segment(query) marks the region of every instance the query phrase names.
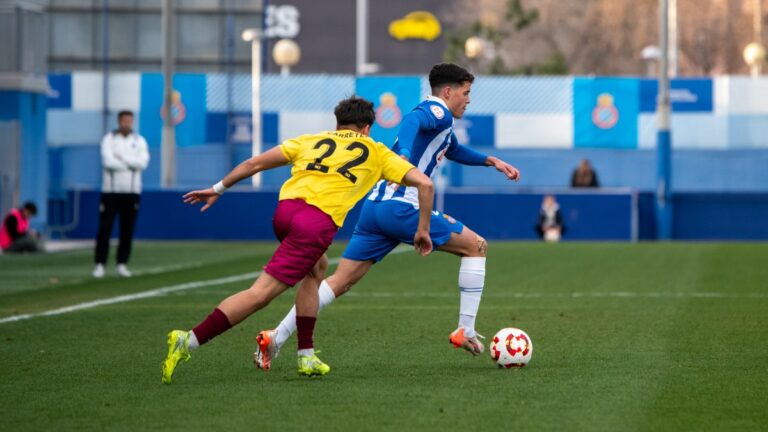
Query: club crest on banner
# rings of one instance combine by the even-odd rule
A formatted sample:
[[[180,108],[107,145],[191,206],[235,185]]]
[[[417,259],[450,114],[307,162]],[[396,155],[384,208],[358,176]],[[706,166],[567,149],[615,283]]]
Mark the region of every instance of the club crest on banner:
[[[183,103],[181,97],[181,93],[175,89],[172,93],[171,115],[174,125],[178,125],[184,121],[186,117],[186,107]],[[163,119],[165,118],[165,104],[161,105],[161,110],[160,114]]]
[[[397,104],[397,98],[392,92],[386,92],[380,95],[379,101],[380,103],[376,111],[376,122],[380,127],[388,129],[396,127],[400,123],[402,116],[401,111]]]
[[[616,125],[619,119],[619,113],[614,103],[614,97],[608,93],[601,93],[597,99],[597,104],[592,112],[592,120],[595,126],[602,129],[611,129]]]

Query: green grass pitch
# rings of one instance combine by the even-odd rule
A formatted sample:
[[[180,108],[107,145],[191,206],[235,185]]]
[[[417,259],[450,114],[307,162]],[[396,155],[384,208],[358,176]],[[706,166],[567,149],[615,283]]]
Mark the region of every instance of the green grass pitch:
[[[423,259],[411,251],[390,255],[348,294],[320,314],[314,342],[333,371],[327,377],[308,379],[296,375],[294,335],[268,374],[252,368],[253,337],[259,329],[274,327],[293,302],[293,289],[237,327],[194,352],[191,361],[180,365],[170,387],[160,383],[160,364],[166,352],[165,335],[171,328],[191,329],[226,296],[248,286],[250,281],[211,285],[56,315],[0,324],[0,430],[34,430],[437,430],[582,430],[587,431],[678,430],[768,430],[768,244],[671,243],[667,244],[568,243],[555,245],[527,243],[491,243],[486,283],[477,328],[488,337],[504,326],[520,327],[529,333],[535,346],[532,361],[525,369],[498,370],[487,355],[475,358],[448,345],[448,334],[456,328],[458,307],[457,258],[440,252]],[[34,314],[75,304],[260,270],[275,246],[270,243],[138,243],[131,268],[140,275],[130,279],[91,280],[91,250],[41,256],[0,256],[0,319],[19,314]],[[337,244],[328,256],[339,257],[344,244]]]

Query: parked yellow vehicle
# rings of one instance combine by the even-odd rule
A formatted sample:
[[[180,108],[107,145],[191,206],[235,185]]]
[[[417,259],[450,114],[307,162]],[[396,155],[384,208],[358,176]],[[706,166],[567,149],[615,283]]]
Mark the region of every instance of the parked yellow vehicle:
[[[428,41],[432,41],[439,37],[441,33],[441,27],[440,23],[432,13],[425,11],[415,11],[408,14],[403,18],[391,22],[389,26],[389,32],[392,37],[398,40],[415,39],[423,39]]]

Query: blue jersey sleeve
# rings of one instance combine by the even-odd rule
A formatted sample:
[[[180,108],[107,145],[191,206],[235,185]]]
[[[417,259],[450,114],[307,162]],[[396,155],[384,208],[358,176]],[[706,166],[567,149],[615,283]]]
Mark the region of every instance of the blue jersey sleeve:
[[[418,134],[421,129],[428,129],[430,126],[430,121],[426,114],[420,110],[414,110],[404,117],[399,129],[396,143],[392,150],[398,154],[410,158],[414,142]]]
[[[488,156],[465,146],[459,144],[455,134],[451,134],[451,142],[445,155],[450,160],[464,165],[479,166],[485,165]]]

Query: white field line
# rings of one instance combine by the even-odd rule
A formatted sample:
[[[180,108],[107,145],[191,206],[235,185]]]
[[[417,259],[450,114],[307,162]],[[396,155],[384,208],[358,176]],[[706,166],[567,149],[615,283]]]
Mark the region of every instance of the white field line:
[[[0,319],[0,324],[19,321],[39,317],[59,315],[100,306],[126,302],[147,298],[161,296],[169,293],[242,281],[256,278],[261,272],[252,272],[244,274],[221,278],[192,282],[169,286],[137,293],[118,296],[87,302],[50,310],[44,312],[18,315]]]
[[[128,302],[153,297],[163,296],[169,293],[189,290],[255,279],[262,272],[251,272],[243,274],[220,278],[191,282],[164,287],[132,294],[123,295],[96,300],[59,308],[37,313],[23,314],[13,316],[0,319],[0,324],[20,321],[33,318],[59,315],[106,305]],[[409,247],[398,247],[390,253],[402,253],[412,249]],[[333,265],[338,264],[340,257],[329,259],[329,264]]]
[[[563,293],[500,293],[487,290],[482,297],[487,298],[652,298],[675,299],[700,298],[720,298],[724,299],[745,298],[768,299],[768,293],[729,293],[707,292],[693,292],[689,293],[683,292],[646,293],[628,292],[585,292]],[[425,293],[421,292],[361,292],[352,290],[346,295],[356,297],[405,298],[410,297],[414,298],[423,297],[435,298],[458,297],[458,292]]]
[[[106,305],[128,302],[148,298],[161,296],[171,293],[255,279],[262,272],[250,272],[226,277],[173,285],[137,293],[106,298],[36,313],[17,315],[0,319],[0,324],[20,321],[33,318],[59,315]],[[675,292],[643,293],[627,292],[549,293],[499,293],[491,291],[485,293],[485,298],[542,298],[546,297],[555,298],[676,298],[680,299],[689,298],[743,298],[768,299],[768,293],[726,293],[710,292],[694,293]],[[416,292],[360,292],[352,290],[347,295],[355,297],[380,297],[384,298],[405,297],[457,297],[457,292],[430,293]],[[399,253],[410,251],[410,247],[401,247],[395,249],[390,253]],[[338,263],[340,258],[336,257],[329,260],[330,266]]]
[[[204,264],[201,262],[191,262],[193,263],[175,264],[171,265],[163,266],[152,267],[145,270],[134,271],[132,272],[134,276],[152,275],[164,273],[181,270],[186,270],[200,267]]]

